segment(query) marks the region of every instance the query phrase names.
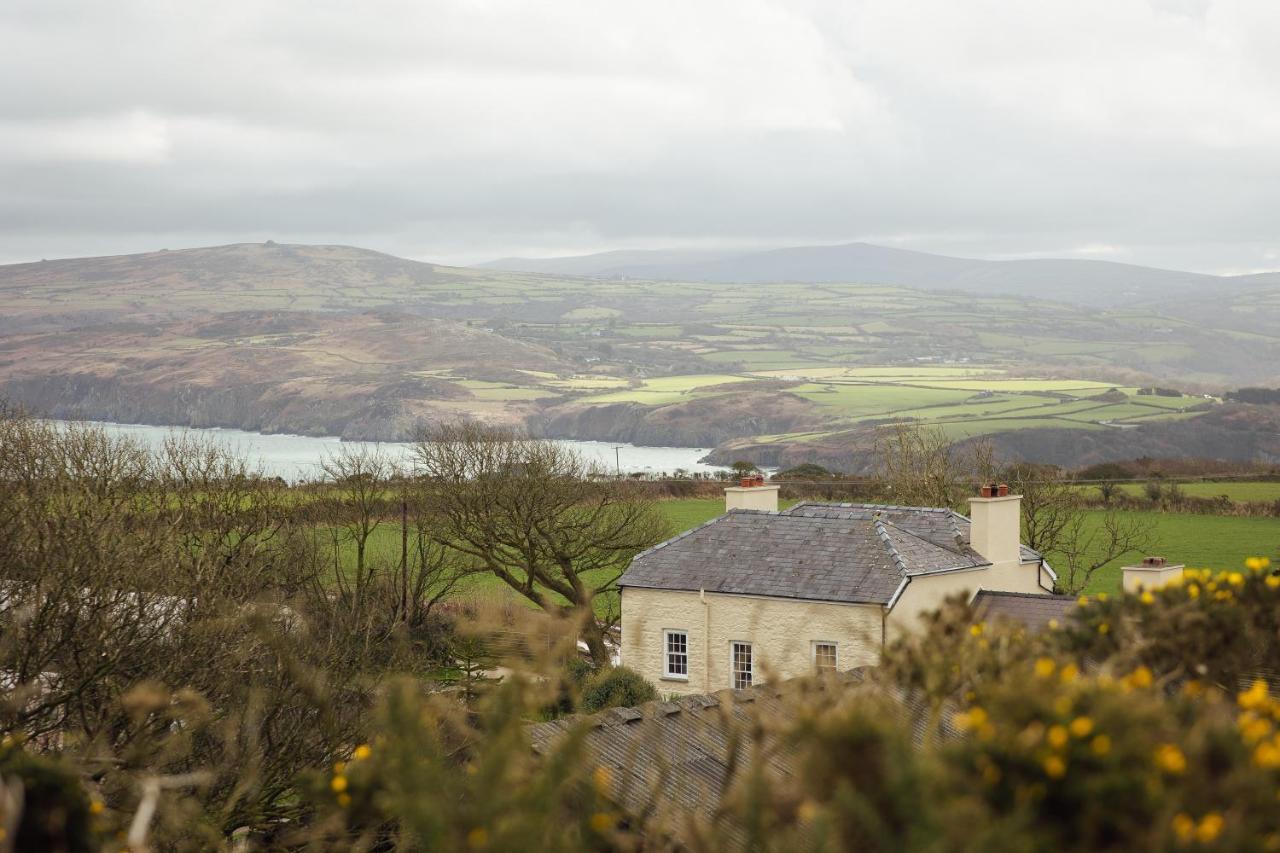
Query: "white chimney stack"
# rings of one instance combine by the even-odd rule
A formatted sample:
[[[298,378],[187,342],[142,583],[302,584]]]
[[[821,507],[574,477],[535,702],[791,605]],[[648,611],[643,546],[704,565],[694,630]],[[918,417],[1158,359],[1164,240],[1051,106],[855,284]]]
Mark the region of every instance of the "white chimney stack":
[[[1140,565],[1122,567],[1122,587],[1125,593],[1139,592],[1144,589],[1156,589],[1172,582],[1177,582],[1182,579],[1184,568],[1183,564],[1169,565],[1164,557],[1145,557]]]
[[[981,487],[980,497],[970,498],[970,545],[979,554],[993,564],[1010,563],[1021,563],[1020,532],[1021,495],[1011,495],[1006,484],[989,484]]]
[[[757,475],[752,477],[742,477],[739,486],[725,488],[726,512],[736,509],[757,510],[776,512],[779,505],[778,498],[780,485],[766,485],[763,476]]]

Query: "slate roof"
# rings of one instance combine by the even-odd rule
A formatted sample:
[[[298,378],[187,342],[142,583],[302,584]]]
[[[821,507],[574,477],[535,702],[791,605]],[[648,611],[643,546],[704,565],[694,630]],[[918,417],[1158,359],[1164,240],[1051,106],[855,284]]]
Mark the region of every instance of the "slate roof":
[[[906,577],[990,565],[968,545],[969,520],[947,509],[860,504],[801,503],[783,512],[736,510],[637,555],[619,582],[624,587],[714,592],[851,603],[889,604]],[[1024,547],[1024,560],[1033,561],[1040,557]]]
[[[527,730],[535,753],[548,756],[569,735],[586,727],[582,746],[592,763],[610,769],[610,799],[639,825],[664,826],[680,843],[696,823],[707,829],[734,780],[745,776],[756,758],[767,762],[763,772],[783,782],[799,773],[794,749],[776,735],[807,708],[812,708],[816,691],[840,690],[834,699],[856,694],[881,697],[911,727],[916,742],[922,741],[929,716],[925,702],[905,699],[896,689],[868,680],[867,670],[859,669],[827,679],[805,679],[653,702],[634,708],[615,708],[591,717],[572,717],[531,725]],[[722,821],[715,831],[728,833],[731,848],[743,839],[739,829]],[[765,749],[757,749],[751,738],[741,736],[761,722]],[[956,734],[949,724],[943,726],[944,737]]]
[[[980,590],[974,597],[972,603],[975,619],[979,621],[994,621],[1000,619],[1006,619],[1022,622],[1033,634],[1044,630],[1053,619],[1062,624],[1077,605],[1076,597],[1068,595],[1048,595]]]

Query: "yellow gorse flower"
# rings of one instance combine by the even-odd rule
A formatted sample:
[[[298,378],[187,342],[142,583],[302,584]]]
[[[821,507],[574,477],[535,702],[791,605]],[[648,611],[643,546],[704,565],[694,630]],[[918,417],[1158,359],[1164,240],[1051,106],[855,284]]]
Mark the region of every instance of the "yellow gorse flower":
[[[1041,657],[1035,662],[1034,669],[1036,676],[1043,679],[1051,678],[1056,668],[1056,664],[1053,659],[1046,657]]]
[[[1090,746],[1091,751],[1096,755],[1100,757],[1109,754],[1111,747],[1111,739],[1106,734],[1099,734],[1092,739]]]
[[[1045,773],[1049,778],[1056,779],[1061,778],[1066,772],[1066,763],[1062,758],[1056,755],[1050,755],[1043,760],[1042,767]]]
[[[1069,726],[1070,733],[1077,738],[1082,738],[1086,737],[1093,731],[1094,725],[1092,720],[1086,716],[1081,716],[1073,719]]]
[[[1265,708],[1271,702],[1267,683],[1260,679],[1255,679],[1247,691],[1241,692],[1237,697],[1237,702],[1242,709],[1249,710],[1257,710]]]
[[[1224,821],[1222,815],[1216,812],[1210,812],[1203,816],[1196,828],[1195,833],[1196,840],[1205,844],[1210,843],[1217,839],[1223,829]]]
[[[353,759],[358,760],[366,760],[371,756],[372,750],[370,746],[366,744],[363,744],[356,747],[353,753]]]
[[[1172,775],[1179,775],[1185,772],[1187,763],[1185,756],[1180,748],[1173,744],[1161,744],[1155,751],[1154,760],[1157,766],[1163,771]]]
[[[1069,739],[1066,727],[1059,725],[1054,725],[1049,728],[1046,739],[1050,746],[1056,749],[1060,749],[1065,746]]]

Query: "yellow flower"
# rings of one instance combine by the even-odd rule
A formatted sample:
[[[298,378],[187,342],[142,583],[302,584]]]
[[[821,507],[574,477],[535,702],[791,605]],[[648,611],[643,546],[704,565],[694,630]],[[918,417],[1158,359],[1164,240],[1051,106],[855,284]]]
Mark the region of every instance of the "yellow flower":
[[[1224,823],[1223,817],[1218,812],[1210,812],[1202,817],[1195,831],[1195,836],[1198,841],[1205,844],[1213,842],[1221,833]]]
[[[1182,689],[1186,695],[1194,698],[1203,695],[1205,691],[1204,685],[1198,679],[1190,679],[1183,684]]]
[[[969,631],[972,636],[977,637],[982,635],[983,631],[983,623],[978,622],[970,626]]]
[[[1171,744],[1161,744],[1155,751],[1154,759],[1157,766],[1163,771],[1172,775],[1179,775],[1185,772],[1187,762],[1184,754],[1178,746]]]
[[[345,772],[346,766],[345,762],[339,761],[334,764],[334,773],[339,775]]]
[[[1180,812],[1173,819],[1171,823],[1172,827],[1180,842],[1184,844],[1189,843],[1195,830],[1195,822],[1192,817],[1184,812]]]
[[[1271,724],[1266,720],[1256,716],[1251,712],[1247,712],[1238,720],[1242,738],[1248,743],[1256,743],[1271,734]]]
[[[1086,607],[1089,602],[1089,598],[1083,595],[1078,598],[1077,603],[1079,607]]]
[[[1106,602],[1108,599],[1108,594],[1104,592],[1099,592],[1096,597],[1101,602]]]
[[[1064,726],[1058,725],[1054,725],[1049,728],[1047,735],[1047,740],[1050,746],[1056,749],[1060,749],[1065,746],[1068,740],[1068,731]]]
[[[90,813],[96,815],[101,813],[104,811],[105,807],[102,801],[95,799],[91,801],[89,808]]]
[[[1051,630],[1055,630],[1059,628],[1059,623],[1057,619],[1050,619],[1048,622],[1048,626]]]
[[[1090,748],[1093,753],[1100,757],[1109,754],[1111,747],[1111,740],[1106,734],[1099,734],[1093,738],[1090,744]]]
[[[344,792],[339,794],[337,797],[337,803],[342,808],[346,808],[350,806],[352,799],[350,795]]]
[[[1228,583],[1233,586],[1242,586],[1244,583],[1244,576],[1238,572],[1232,572],[1228,574],[1227,579]]]
[[[357,746],[353,753],[353,759],[358,760],[366,760],[371,756],[372,750],[370,746],[366,744]]]
[[[348,786],[348,781],[345,776],[338,775],[333,777],[330,784],[331,789],[336,793],[340,793],[346,790]]]
[[[1064,760],[1058,756],[1054,755],[1050,755],[1043,760],[1042,765],[1044,771],[1047,776],[1053,779],[1061,778],[1066,772],[1066,765]]]
[[[1245,560],[1245,566],[1248,570],[1256,572],[1262,570],[1265,566],[1262,558],[1256,557],[1250,557]]]
[[[1267,587],[1272,589],[1280,587],[1280,575],[1270,575],[1264,580]]]
[[[1189,598],[1195,599],[1199,597],[1200,591],[1199,586],[1193,583],[1186,587]]]
[[[1268,704],[1270,699],[1267,682],[1257,678],[1247,691],[1238,694],[1237,701],[1240,707],[1247,710],[1256,710],[1264,707]]]
[[[1271,770],[1280,768],[1280,747],[1274,742],[1264,742],[1255,749],[1253,755],[1253,763],[1260,768]]]
[[[1086,737],[1092,732],[1094,724],[1092,720],[1086,716],[1081,716],[1074,719],[1071,723],[1069,728],[1072,735],[1077,738],[1082,738]]]
[[[1152,593],[1144,590],[1140,596],[1141,603],[1145,605],[1150,605],[1154,603],[1154,597]]]
[[[1110,627],[1109,622],[1104,621],[1099,624],[1097,630],[1099,634],[1105,634],[1109,633]]]
[[[616,822],[610,814],[602,812],[597,812],[592,815],[590,822],[592,829],[598,833],[602,833],[607,832],[615,826]]]
[[[806,799],[799,806],[797,810],[797,816],[803,822],[807,823],[812,821],[818,815],[818,806],[811,800]]]
[[[1146,688],[1151,686],[1153,682],[1153,673],[1147,666],[1140,666],[1127,676],[1126,682],[1129,686],[1139,688]]]
[[[479,826],[469,831],[467,838],[467,843],[470,848],[475,849],[481,848],[487,846],[489,838],[488,830]]]
[[[605,795],[611,791],[612,785],[612,772],[610,768],[605,766],[598,766],[593,772],[593,784],[598,794]]]
[[[1041,678],[1046,679],[1052,676],[1056,668],[1056,665],[1053,659],[1046,657],[1041,657],[1035,662],[1034,669],[1036,675]]]
[[[1064,684],[1075,680],[1079,673],[1078,667],[1073,663],[1069,663],[1061,669],[1059,678]]]

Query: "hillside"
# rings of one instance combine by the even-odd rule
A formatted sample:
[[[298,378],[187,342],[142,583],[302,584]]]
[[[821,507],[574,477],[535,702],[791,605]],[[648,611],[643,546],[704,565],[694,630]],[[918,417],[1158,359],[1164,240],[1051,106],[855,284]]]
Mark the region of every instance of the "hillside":
[[[813,448],[886,419],[908,417],[939,424],[960,437],[1057,429],[1098,433],[1142,430],[1151,422],[1195,419],[1205,403],[1198,395],[1161,400],[1138,396],[1139,385],[1165,384],[1196,392],[1280,380],[1280,287],[1259,275],[1246,292],[1213,299],[1162,299],[1160,307],[1084,308],[1066,302],[871,284],[768,284],[605,279],[441,266],[350,247],[280,245],[267,243],[0,266],[0,393],[54,415],[371,438],[403,438],[420,422],[469,417],[522,425],[553,436],[695,446],[747,441],[760,458],[809,443]]]
[[[535,259],[506,258],[482,266],[499,269],[656,280],[737,283],[795,282],[818,283],[841,282],[906,286],[931,290],[950,290],[1076,302],[1084,305],[1109,306],[1146,302],[1156,298],[1216,294],[1242,290],[1268,283],[1251,276],[1233,278],[1159,269],[1099,260],[1049,259],[990,261],[959,258],[859,243],[845,245],[796,247],[754,252],[720,253],[720,257],[683,257],[681,252],[614,252],[563,258]]]

